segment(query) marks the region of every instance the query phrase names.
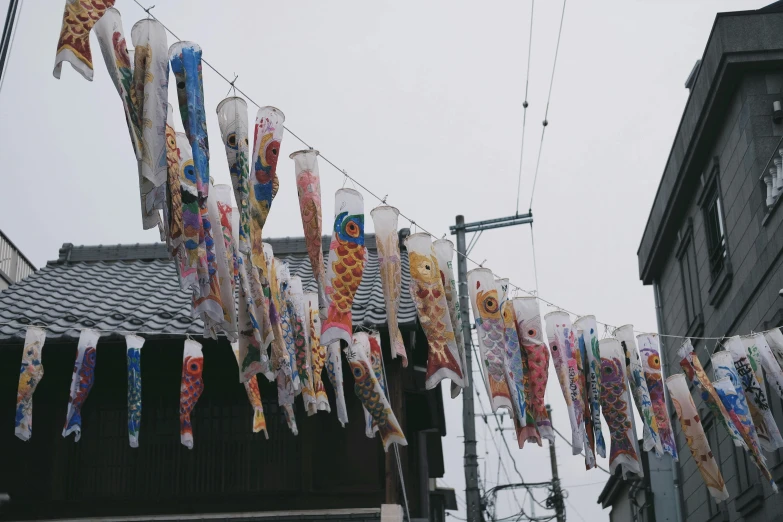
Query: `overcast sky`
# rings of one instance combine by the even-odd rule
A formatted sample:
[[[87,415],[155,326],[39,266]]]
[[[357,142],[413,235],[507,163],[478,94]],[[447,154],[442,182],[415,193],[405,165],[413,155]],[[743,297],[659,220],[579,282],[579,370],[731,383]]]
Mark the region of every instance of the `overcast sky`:
[[[458,213],[471,222],[515,213],[531,1],[505,2],[180,2],[156,0],[153,12],[180,37],[200,43],[206,59],[227,75],[239,74],[237,84],[258,103],[281,108],[292,131],[435,235],[446,233]],[[541,296],[567,309],[616,325],[632,323],[640,330],[656,331],[652,290],[639,282],[636,251],[688,94],[683,82],[702,53],[717,12],[760,8],[772,0],[572,0],[568,3],[533,209]],[[59,82],[51,75],[62,12],[62,1],[27,0],[23,8],[0,101],[0,227],[38,267],[57,257],[62,242],[91,245],[158,241],[157,231],[142,231],[135,162],[119,98],[107,74],[95,36],[91,39],[96,80],[87,82],[66,64]],[[528,209],[562,4],[559,0],[538,0],[534,20],[520,212]],[[535,288],[529,226],[485,232],[470,256],[525,289]],[[567,508],[569,520],[608,520],[596,500],[608,475],[597,469],[586,473],[583,461],[558,439],[557,448],[561,480],[569,493]],[[292,163],[287,154],[304,147],[289,134],[283,137],[278,173],[282,184],[265,229],[266,237],[302,236]],[[462,517],[464,493],[461,400],[446,399],[448,435],[444,443],[446,483],[457,489]],[[211,174],[218,183],[230,183],[215,110],[229,86],[205,67],[204,84],[207,118],[212,143]],[[504,450],[501,455],[512,477],[497,469],[501,434],[478,421],[480,472],[486,488],[518,479]],[[526,482],[550,479],[547,446],[514,450],[513,430],[505,433]],[[333,215],[333,192],[343,185],[343,175],[321,162],[324,217]],[[553,372],[548,392],[558,430],[570,433],[564,401]],[[117,0],[130,46],[130,27],[144,14],[132,0]],[[516,501],[509,494],[499,499],[500,515],[513,514]],[[378,202],[365,193],[368,232],[373,230],[369,212]],[[0,0],[4,18],[8,0]]]

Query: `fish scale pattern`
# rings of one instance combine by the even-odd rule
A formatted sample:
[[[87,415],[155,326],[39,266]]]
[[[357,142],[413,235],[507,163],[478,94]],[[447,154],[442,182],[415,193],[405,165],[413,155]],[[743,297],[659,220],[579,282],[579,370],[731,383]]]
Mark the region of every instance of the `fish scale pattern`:
[[[0,293],[0,323],[13,322],[25,325],[21,327],[0,324],[0,340],[23,342],[27,325],[44,323],[48,325],[47,340],[76,340],[79,336],[79,329],[87,327],[103,331],[123,332],[151,332],[155,337],[180,336],[183,331],[199,337],[203,332],[203,324],[200,319],[192,319],[190,294],[180,288],[174,262],[168,259],[165,244],[77,246],[66,244],[60,250],[60,258]],[[386,313],[374,235],[366,236],[367,259],[363,278],[352,307],[354,325],[386,328]],[[301,276],[305,292],[317,292],[317,287],[311,269],[304,238],[267,239],[273,247],[276,257],[288,263],[291,275]],[[402,292],[399,315],[400,327],[414,327],[417,321],[415,306],[407,292]],[[410,279],[408,256],[403,249],[402,262],[402,286],[407,289]],[[330,238],[323,237],[324,252],[328,252]],[[116,333],[101,335],[103,339],[122,336]]]

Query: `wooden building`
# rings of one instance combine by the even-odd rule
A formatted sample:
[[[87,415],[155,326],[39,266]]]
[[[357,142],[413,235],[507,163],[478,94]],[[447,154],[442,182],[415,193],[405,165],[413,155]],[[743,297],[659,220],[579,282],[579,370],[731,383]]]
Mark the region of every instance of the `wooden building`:
[[[344,384],[349,423],[343,428],[336,418],[333,389],[325,378],[333,412],[307,416],[299,398],[295,406],[299,435],[292,435],[278,406],[275,385],[258,376],[270,439],[252,432],[252,410],[243,387],[238,381],[237,364],[227,339],[201,340],[202,323],[190,318],[190,297],[180,289],[174,265],[167,257],[165,245],[63,246],[58,259],[0,294],[0,323],[49,324],[42,357],[44,376],[34,394],[33,435],[27,443],[14,437],[15,400],[25,327],[0,325],[0,420],[0,494],[7,493],[11,500],[0,505],[0,520],[151,517],[161,520],[204,518],[255,520],[381,520],[382,504],[385,520],[401,520],[406,495],[412,520],[444,520],[446,508],[456,508],[453,490],[435,487],[435,479],[445,474],[441,440],[446,432],[441,389],[424,390],[427,345],[406,286],[409,280],[407,257],[403,252],[403,297],[399,319],[410,361],[407,368],[389,357],[388,335],[374,237],[367,235],[368,262],[354,305],[354,324],[380,329],[393,409],[401,423],[409,445],[400,449],[401,481],[393,448],[385,454],[379,438],[366,438],[362,408],[353,391],[353,378],[344,361]],[[61,437],[80,327],[104,331],[98,344],[94,386],[83,408],[82,440]],[[183,345],[187,333],[203,344],[205,389],[192,414],[195,445],[191,451],[180,444],[178,407]],[[146,341],[141,353],[143,403],[139,449],[128,445],[126,347],[123,334],[137,331]],[[306,292],[315,289],[303,238],[269,240],[277,257],[287,262],[292,274],[303,278]]]

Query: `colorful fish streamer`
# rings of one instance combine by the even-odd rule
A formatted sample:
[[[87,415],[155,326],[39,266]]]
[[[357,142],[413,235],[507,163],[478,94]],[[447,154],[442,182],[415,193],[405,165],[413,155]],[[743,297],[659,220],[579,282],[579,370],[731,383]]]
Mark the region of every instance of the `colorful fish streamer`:
[[[184,343],[182,372],[180,392],[180,407],[179,411],[181,443],[189,449],[193,449],[194,441],[191,420],[191,414],[204,389],[204,384],[202,376],[204,362],[201,344],[188,338]]]
[[[587,349],[585,345],[582,331],[577,330],[577,349],[575,354],[577,362],[578,377],[582,394],[581,401],[584,406],[584,418],[586,439],[585,440],[585,465],[587,470],[592,469],[596,466],[595,453],[596,453],[594,428],[592,420],[592,414],[590,408],[590,398],[587,379],[588,379],[589,365],[587,355]]]
[[[765,375],[767,379],[780,398],[783,399],[783,370],[777,360],[767,340],[763,334],[758,333],[751,336],[758,352],[760,363],[764,370]]]
[[[233,189],[236,203],[239,210],[238,241],[239,252],[246,254],[251,253],[250,242],[249,182],[249,149],[247,104],[244,99],[237,97],[228,97],[220,102],[216,109],[221,136],[224,144]]]
[[[231,227],[231,188],[227,185],[216,185],[211,188],[207,203],[209,219],[213,229],[214,244],[221,309],[221,320],[216,326],[225,333],[231,343],[238,339],[237,330],[237,321],[235,299],[235,283],[233,267],[233,249],[231,245],[233,238]]]
[[[134,47],[134,60],[132,90],[132,99],[136,100],[137,106],[136,111],[141,131],[141,148],[137,157],[139,161],[139,179],[142,198],[142,222],[145,229],[161,225],[159,210],[166,207],[166,185],[168,164],[166,150],[166,123],[167,115],[169,70],[166,32],[162,24],[152,19],[141,19],[131,29],[131,37]]]
[[[262,292],[259,296],[260,306],[258,306],[250,286],[252,281],[247,271],[258,271],[250,262],[248,254],[239,251],[240,212],[234,207],[231,214],[232,224],[232,248],[236,263],[235,284],[238,289],[238,342],[237,346],[240,371],[240,382],[248,382],[255,374],[262,373],[270,381],[274,380],[274,374],[271,370],[267,349],[272,340],[271,326],[266,337],[262,337],[258,316],[266,312],[266,320],[269,321],[266,304]]]
[[[298,435],[298,429],[293,408],[296,392],[299,388],[300,383],[296,367],[296,360],[295,335],[288,303],[288,289],[290,274],[287,264],[276,258],[270,256],[272,265],[269,271],[272,276],[269,283],[272,288],[272,295],[270,301],[274,301],[275,310],[279,311],[279,318],[272,324],[277,327],[273,344],[273,367],[276,371],[276,375],[279,405],[283,408],[288,426],[294,435]]]
[[[348,419],[344,393],[342,362],[340,350],[340,343],[339,340],[327,345],[327,355],[326,364],[327,374],[331,384],[335,392],[335,397],[337,416],[339,421],[343,427],[348,423]]]
[[[774,356],[778,362],[778,363],[783,369],[783,333],[780,329],[776,328],[764,333],[764,337],[771,349]]]
[[[185,254],[183,242],[184,238],[183,234],[184,230],[181,180],[183,164],[183,158],[180,152],[177,141],[177,134],[174,129],[175,125],[172,104],[167,105],[167,117],[165,130],[166,137],[167,180],[166,203],[164,207],[164,217],[165,239],[169,253],[175,260],[175,264],[180,281],[182,280],[182,263]]]
[[[538,300],[534,297],[520,297],[512,300],[515,314],[517,332],[523,352],[523,358],[526,362],[526,379],[528,385],[525,389],[526,398],[528,403],[527,412],[533,417],[539,436],[554,442],[555,436],[545,404],[546,387],[548,379],[549,353],[544,342]]]
[[[525,442],[534,442],[541,446],[541,439],[532,410],[532,388],[530,380],[530,370],[528,364],[527,352],[522,348],[517,326],[518,324],[514,305],[512,301],[506,299],[501,306],[501,312],[504,322],[504,338],[506,350],[506,363],[509,388],[512,392],[512,398],[519,417],[514,419],[518,446],[523,449]]]
[[[326,295],[329,302],[327,315],[322,325],[321,342],[327,345],[338,339],[345,341],[349,346],[352,342],[352,304],[363,275],[366,253],[364,243],[364,204],[362,195],[355,190],[343,188],[335,193],[335,216],[332,239],[328,258],[326,276]]]
[[[75,442],[80,440],[82,425],[81,410],[94,383],[96,361],[97,345],[100,335],[97,331],[90,329],[83,329],[80,334],[71,385],[65,425],[63,431],[63,438],[75,432]]]
[[[217,224],[211,221],[209,215],[209,199],[210,181],[208,160],[209,152],[203,97],[203,89],[201,72],[201,48],[193,42],[176,42],[168,51],[177,86],[178,99],[183,126],[191,146],[194,165],[194,174],[197,192],[199,215],[201,219],[201,227],[197,249],[198,263],[198,278],[201,289],[194,297],[193,306],[193,314],[202,318],[205,326],[204,336],[215,338],[218,330],[226,324],[221,297],[218,269],[219,262],[216,250],[215,231]],[[183,193],[183,205],[187,205]],[[185,223],[186,231],[188,226],[186,215]],[[189,251],[193,245],[186,244]],[[135,55],[138,63],[138,48]]]
[[[585,420],[585,408],[577,359],[578,345],[577,337],[568,314],[561,311],[549,312],[545,317],[546,330],[552,358],[568,410],[572,431],[572,450],[575,455],[580,453],[584,447],[587,455],[589,451]]]
[[[354,336],[354,341],[351,346],[345,347],[344,352],[351,368],[354,379],[354,391],[365,409],[369,412],[377,427],[385,452],[393,442],[401,446],[406,446],[407,442],[400,425],[378,380],[372,367],[371,361],[367,353],[357,345],[365,343],[369,344],[366,332],[357,332]]]
[[[55,78],[60,79],[63,62],[67,62],[88,81],[93,81],[93,68],[89,37],[91,29],[98,22],[108,9],[114,5],[115,0],[66,0],[61,30],[57,45],[57,50],[53,72]]]
[[[109,74],[122,101],[126,120],[135,156],[140,159],[142,133],[137,110],[138,102],[132,94],[133,69],[123,31],[121,15],[117,9],[110,7],[95,25],[93,31],[96,35]]]
[[[307,149],[292,153],[289,157],[294,160],[297,191],[302,222],[309,259],[314,278],[316,283],[322,317],[326,317],[328,306],[328,300],[326,294],[326,274],[324,265],[322,235],[322,212],[320,178],[317,158],[319,154],[317,150]]]
[[[715,460],[703,429],[699,415],[690,393],[685,375],[681,374],[676,374],[666,378],[666,385],[670,392],[671,400],[681,424],[683,433],[694,460],[711,495],[717,503],[728,499],[729,495],[718,464]]]
[[[186,134],[181,132],[176,132],[175,136],[179,166],[179,210],[174,207],[175,198],[172,193],[172,216],[177,212],[181,213],[182,227],[182,233],[179,239],[172,238],[173,257],[177,260],[181,288],[192,293],[201,293],[200,274],[201,266],[206,267],[206,250],[200,250],[200,237],[204,235],[199,206],[199,198],[195,167],[192,155],[192,148]]]
[[[242,383],[244,387],[253,411],[252,428],[253,433],[257,433],[263,431],[266,439],[269,438],[258,381],[254,374],[248,380]],[[238,343],[232,343],[231,346],[240,370],[240,377],[242,374],[242,367]]]
[[[306,410],[312,411],[316,402],[313,385],[312,364],[310,349],[309,319],[306,315],[306,305],[302,282],[300,276],[291,276],[289,286],[290,311],[294,333],[294,341],[296,365],[300,381],[300,387],[297,393],[301,393]]]
[[[382,205],[377,207],[371,211],[376,236],[377,254],[384,298],[388,329],[391,341],[391,358],[401,357],[403,367],[407,367],[408,361],[404,342],[398,324],[398,316],[401,293],[401,256],[399,244],[398,223],[399,210],[394,207]]]
[[[501,316],[503,321],[505,354],[504,363],[508,387],[511,392],[512,403],[514,410],[514,417],[521,427],[525,427],[527,419],[527,404],[524,385],[524,375],[522,363],[521,349],[516,329],[516,322],[512,303],[506,299],[501,305]]]
[[[265,262],[262,240],[262,232],[272,204],[279,187],[279,182],[276,171],[281,141],[283,136],[285,116],[279,109],[269,106],[259,108],[256,117],[254,131],[254,142],[249,189],[251,260],[254,266],[262,270]]]
[[[379,336],[377,332],[368,333],[360,332],[354,335],[354,341],[353,350],[361,350],[362,358],[367,358],[371,363],[371,367],[375,378],[380,385],[381,390],[384,396],[387,396],[387,390],[382,368],[382,356]],[[368,438],[373,438],[379,430],[378,424],[368,410],[363,406],[365,421],[365,433]]]
[[[26,333],[21,363],[17,394],[15,422],[15,434],[19,439],[26,441],[30,439],[32,434],[33,395],[44,375],[44,368],[42,364],[42,351],[46,336],[46,331],[40,327],[29,326]]]
[[[440,269],[433,251],[431,236],[425,232],[409,235],[405,240],[410,264],[410,295],[416,306],[418,317],[428,342],[428,355],[425,388],[429,390],[434,388],[446,377],[461,387],[465,387],[464,374],[450,316]],[[500,340],[502,348],[502,336]]]
[[[609,470],[612,475],[618,466],[622,466],[622,474],[624,478],[631,472],[642,478],[643,471],[637,444],[637,437],[632,420],[632,410],[628,401],[629,397],[626,373],[625,356],[620,341],[615,338],[610,337],[599,340],[599,350],[601,361],[601,409],[610,434],[609,463]]]
[[[308,409],[308,415],[312,415],[318,411],[323,411],[330,412],[331,410],[328,397],[326,393],[323,378],[323,369],[326,364],[327,352],[327,348],[320,343],[321,324],[319,295],[316,293],[305,293],[305,300],[307,305],[306,312],[306,316],[309,320],[309,343],[308,347],[312,366],[313,388],[315,391],[315,408]]]
[[[497,412],[498,408],[504,407],[513,415],[513,405],[511,395],[505,375],[505,354],[504,333],[505,329],[500,311],[500,303],[497,286],[491,271],[485,268],[478,268],[468,272],[468,288],[477,330],[481,360],[486,378],[487,392],[493,412]]]
[[[762,452],[756,428],[752,419],[749,407],[739,375],[735,367],[732,354],[728,351],[721,351],[712,355],[712,359],[714,378],[713,386],[729,415],[734,426],[740,433],[746,449],[750,450],[751,457],[758,468],[771,484],[773,489],[777,489],[766,463],[766,459]]]
[[[127,375],[128,380],[127,389],[128,423],[129,446],[133,448],[137,448],[139,444],[139,436],[142,408],[142,383],[140,362],[141,350],[145,341],[142,337],[135,335],[126,335]]]
[[[660,438],[662,450],[670,454],[674,460],[678,460],[676,441],[669,420],[670,419],[665,397],[658,338],[657,334],[650,334],[646,333],[637,335],[636,338],[639,348],[642,366],[656,420],[658,432]]]
[[[755,360],[751,361],[746,345],[738,335],[729,339],[726,344],[727,349],[732,355],[734,363],[746,396],[753,421],[757,431],[761,447],[766,451],[772,451],[783,446],[783,440],[775,422],[763,385],[759,381],[753,366]]]
[[[602,457],[606,458],[606,448],[601,426],[600,405],[601,382],[600,377],[601,364],[599,342],[597,335],[597,324],[594,316],[590,315],[578,318],[573,324],[578,333],[578,341],[582,355],[586,385],[585,389],[589,403],[592,434],[591,447],[594,443],[597,453]]]
[[[678,357],[680,357],[680,364],[690,382],[701,390],[701,398],[708,406],[715,416],[728,432],[735,445],[747,449],[741,433],[732,421],[730,416],[708,378],[704,370],[698,357],[694,355],[692,343],[686,338],[678,351]]]
[[[432,245],[433,251],[441,273],[452,326],[454,332],[460,363],[464,376],[464,386],[460,387],[452,381],[451,388],[451,397],[456,398],[462,389],[469,385],[470,376],[463,371],[467,366],[460,305],[459,300],[459,294],[453,270],[454,244],[450,241],[444,238],[434,241]],[[376,226],[376,237],[377,235],[377,224]]]
[[[652,403],[637,348],[632,325],[624,325],[614,330],[614,335],[621,343],[626,354],[627,371],[636,407],[644,423],[643,436],[644,441],[643,446],[644,451],[655,450],[656,456],[660,457],[663,452],[657,426],[657,421],[653,410]]]

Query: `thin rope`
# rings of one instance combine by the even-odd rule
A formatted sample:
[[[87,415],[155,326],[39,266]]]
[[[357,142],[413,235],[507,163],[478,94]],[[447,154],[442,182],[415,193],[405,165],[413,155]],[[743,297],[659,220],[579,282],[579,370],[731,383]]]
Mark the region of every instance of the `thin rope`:
[[[516,208],[516,214],[519,215],[519,208],[521,188],[521,181],[523,166],[525,136],[526,124],[526,112],[529,105],[528,102],[528,94],[530,70],[532,43],[534,8],[535,0],[531,0],[531,8],[527,65],[525,88],[525,94],[523,104],[523,121],[521,142],[520,149],[520,155],[518,177],[518,186]]]
[[[567,0],[564,0],[562,9],[555,54],[553,64],[546,106],[544,119],[542,123],[542,130],[541,139],[531,193],[531,196],[529,206],[529,212],[532,212],[532,205],[534,197],[537,178],[539,170],[541,154],[543,147],[545,132],[548,125],[548,113],[550,105],[552,91],[560,45],[564,18],[566,8]]]

